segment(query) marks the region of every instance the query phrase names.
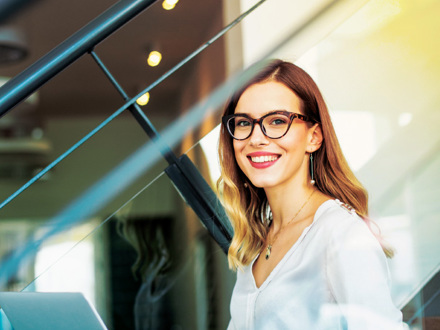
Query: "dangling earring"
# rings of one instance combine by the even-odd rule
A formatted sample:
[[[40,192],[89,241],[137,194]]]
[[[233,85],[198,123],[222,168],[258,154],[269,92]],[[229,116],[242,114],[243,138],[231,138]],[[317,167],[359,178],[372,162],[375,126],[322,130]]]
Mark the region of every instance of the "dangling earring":
[[[310,155],[310,169],[311,179],[310,183],[313,185],[315,184],[314,175],[313,157],[313,156],[312,152]]]
[[[245,188],[248,188],[248,183],[246,182],[243,184]]]

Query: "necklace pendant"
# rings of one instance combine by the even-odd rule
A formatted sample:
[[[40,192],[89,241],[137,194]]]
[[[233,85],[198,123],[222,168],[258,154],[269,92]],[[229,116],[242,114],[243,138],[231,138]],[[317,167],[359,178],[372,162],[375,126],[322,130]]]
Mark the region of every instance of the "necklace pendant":
[[[270,256],[271,252],[271,250],[272,246],[270,245],[269,244],[266,250],[266,254],[265,259],[268,260]]]

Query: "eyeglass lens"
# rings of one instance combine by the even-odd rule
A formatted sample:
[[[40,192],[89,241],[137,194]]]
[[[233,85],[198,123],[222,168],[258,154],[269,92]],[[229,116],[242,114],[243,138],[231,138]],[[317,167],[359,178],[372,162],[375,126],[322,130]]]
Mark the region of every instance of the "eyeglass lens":
[[[263,119],[260,123],[262,131],[270,138],[278,138],[284,135],[287,131],[289,127],[290,121],[289,116],[282,114],[271,114],[263,118]],[[228,120],[229,130],[235,139],[245,139],[249,137],[252,133],[253,127],[253,121],[245,116],[237,115]]]

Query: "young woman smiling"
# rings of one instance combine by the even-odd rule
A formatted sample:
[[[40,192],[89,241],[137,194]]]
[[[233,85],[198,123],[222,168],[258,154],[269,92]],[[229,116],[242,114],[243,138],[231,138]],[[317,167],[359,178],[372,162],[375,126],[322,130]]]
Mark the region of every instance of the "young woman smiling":
[[[389,292],[386,256],[393,253],[383,245],[379,235],[373,234],[368,217],[367,193],[351,171],[342,153],[334,131],[326,105],[318,88],[308,74],[294,64],[277,60],[272,62],[256,77],[233,96],[225,108],[219,146],[219,154],[222,176],[218,183],[226,210],[234,226],[234,235],[228,254],[229,265],[235,270],[239,269],[231,303],[231,321],[227,329],[402,329],[402,314],[393,304]]]

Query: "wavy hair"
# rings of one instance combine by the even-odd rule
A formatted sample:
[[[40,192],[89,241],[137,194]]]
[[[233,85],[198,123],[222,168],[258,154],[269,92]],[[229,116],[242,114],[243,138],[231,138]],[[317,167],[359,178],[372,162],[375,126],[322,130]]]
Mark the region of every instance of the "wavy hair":
[[[368,194],[351,170],[342,152],[333,127],[327,107],[320,91],[313,79],[303,70],[292,63],[279,60],[273,60],[249,82],[232,96],[226,105],[224,115],[233,114],[240,98],[244,91],[253,84],[274,81],[281,83],[293,91],[301,101],[301,112],[315,122],[321,125],[323,136],[322,146],[314,154],[314,173],[316,182],[315,187],[323,193],[350,205],[354,208],[359,216],[364,220],[380,242],[385,253],[390,258],[394,253],[384,242],[379,231],[375,232],[372,227],[373,222],[368,218]],[[234,154],[232,138],[222,123],[219,144],[219,158],[221,170],[221,176],[217,184],[226,211],[231,220],[234,230],[234,235],[228,253],[229,267],[235,270],[250,263],[262,249],[269,229],[270,217],[270,210],[264,189],[253,186],[248,180],[237,164]],[[246,182],[248,188],[244,188]]]

